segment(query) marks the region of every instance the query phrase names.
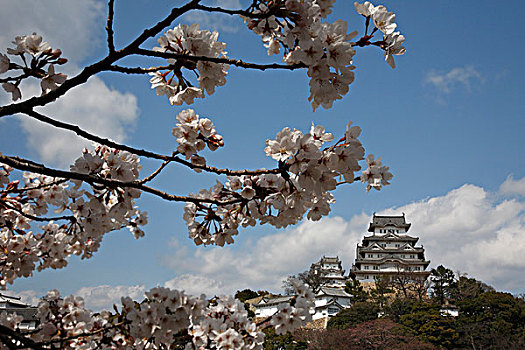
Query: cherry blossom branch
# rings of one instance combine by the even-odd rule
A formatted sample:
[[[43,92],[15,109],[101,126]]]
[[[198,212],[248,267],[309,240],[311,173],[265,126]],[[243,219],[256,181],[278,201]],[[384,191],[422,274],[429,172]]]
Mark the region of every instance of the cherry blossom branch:
[[[238,10],[232,10],[219,7],[211,7],[199,4],[197,4],[194,9],[212,13],[212,12],[216,12],[221,13],[232,15],[238,15],[246,17],[261,19],[267,18],[275,13],[270,11],[263,13],[254,13],[248,10],[236,9]]]
[[[239,59],[233,59],[221,57],[214,57],[198,56],[166,52],[162,52],[138,48],[135,52],[136,54],[144,56],[177,59],[183,59],[191,61],[208,61],[210,62],[227,64],[248,69],[255,69],[264,71],[268,69],[277,69],[292,70],[306,68],[308,67],[304,63],[284,64],[258,64],[245,62]]]
[[[113,148],[125,151],[148,158],[156,159],[164,161],[172,161],[186,166],[192,169],[200,169],[204,171],[218,174],[231,175],[253,175],[273,173],[279,173],[280,169],[274,169],[268,170],[264,169],[254,170],[238,170],[222,169],[210,166],[196,165],[173,155],[171,156],[159,154],[147,150],[135,148],[124,144],[118,143],[106,138],[101,137],[86,131],[74,124],[69,124],[46,116],[32,110],[27,110],[23,113],[35,119],[61,129],[69,130],[75,133],[79,136],[94,142]]]
[[[0,340],[10,349],[19,349],[24,347],[39,350],[44,350],[45,348],[40,345],[33,340],[26,337],[22,334],[4,325],[0,325]],[[20,345],[16,344],[14,341],[21,343]],[[25,346],[19,346],[23,344]]]
[[[94,331],[86,332],[66,337],[64,337],[47,341],[42,341],[38,342],[26,337],[24,333],[18,332],[6,326],[0,325],[0,339],[8,348],[13,349],[31,348],[32,349],[40,350],[49,349],[45,346],[56,344],[85,337],[90,337],[121,326],[130,322],[128,321],[122,321],[110,326],[104,327]],[[14,344],[15,340],[22,344]]]
[[[169,201],[185,202],[189,202],[197,204],[202,203],[206,203],[220,205],[224,205],[237,203],[242,201],[238,199],[227,201],[222,201],[211,199],[188,197],[190,196],[181,196],[170,194],[148,186],[143,185],[139,181],[125,182],[113,179],[103,178],[97,176],[86,174],[49,168],[42,164],[16,157],[0,155],[0,162],[11,166],[16,169],[28,171],[44,175],[82,181],[92,185],[99,184],[107,186],[111,188],[119,187],[124,188],[135,188],[154,195]]]
[[[341,182],[337,182],[336,185],[337,186],[339,186],[345,184],[350,184],[349,182],[345,181],[339,181]],[[358,177],[355,177],[353,181],[355,182],[357,181],[361,181],[361,176],[356,176]]]
[[[18,81],[26,78],[30,76],[30,74],[25,73],[18,76],[12,77],[8,77],[0,79],[0,83],[4,83],[12,81]]]
[[[72,221],[76,221],[75,217],[73,216],[65,216],[53,217],[47,218],[49,217],[39,217],[31,215],[32,214],[25,213],[21,210],[8,204],[5,202],[0,202],[0,206],[2,206],[10,210],[16,211],[16,212],[25,217],[34,221],[47,222],[52,221],[65,220]]]
[[[201,0],[193,0],[178,8],[173,8],[170,14],[153,26],[144,30],[139,36],[124,48],[115,52],[111,52],[103,59],[91,65],[86,67],[77,75],[67,80],[55,89],[42,96],[34,97],[24,101],[7,105],[0,108],[0,118],[6,116],[13,115],[18,113],[25,112],[36,106],[43,106],[54,101],[71,89],[86,82],[92,76],[109,68],[111,64],[123,58],[132,54],[144,42],[148,39],[154,37],[173,22],[178,17],[192,9]]]
[[[53,340],[40,342],[39,342],[35,344],[42,345],[50,345],[63,342],[66,341],[73,340],[84,337],[88,337],[96,335],[104,332],[105,331],[120,327],[121,326],[127,323],[129,323],[129,321],[122,321],[117,323],[110,326],[100,328],[100,329],[94,331],[86,332],[75,335],[74,335]]]
[[[164,70],[171,70],[177,67],[179,65],[175,64],[170,64],[172,65],[146,68],[138,67],[126,67],[115,65],[111,65],[107,70],[121,73],[130,74],[147,74],[151,72],[154,72]]]
[[[114,39],[113,23],[114,13],[114,0],[109,0],[108,3],[108,13],[106,29],[107,33],[107,40],[109,52],[111,53],[115,52]]]
[[[32,190],[42,189],[63,183],[68,181],[66,179],[62,179],[62,180],[55,181],[50,183],[47,183],[32,187],[14,188],[10,188],[5,190],[1,190],[0,193],[1,194],[17,193],[21,193]]]
[[[139,183],[143,184],[152,181],[170,162],[170,160],[166,160],[151,174],[147,177],[139,181]],[[172,154],[175,155],[175,152]]]

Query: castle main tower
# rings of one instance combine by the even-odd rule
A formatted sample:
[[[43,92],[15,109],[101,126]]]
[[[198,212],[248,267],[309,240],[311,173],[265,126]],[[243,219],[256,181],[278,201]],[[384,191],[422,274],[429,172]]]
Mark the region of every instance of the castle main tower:
[[[363,237],[362,243],[357,245],[356,252],[356,259],[350,271],[350,276],[360,281],[364,281],[373,282],[377,276],[386,276],[391,278],[400,274],[409,275],[415,280],[425,280],[431,273],[425,270],[431,262],[425,259],[424,250],[423,246],[415,246],[419,238],[408,235],[411,224],[406,222],[404,214],[401,216],[379,216],[374,214],[372,221],[369,226],[368,230],[372,234],[367,236]]]

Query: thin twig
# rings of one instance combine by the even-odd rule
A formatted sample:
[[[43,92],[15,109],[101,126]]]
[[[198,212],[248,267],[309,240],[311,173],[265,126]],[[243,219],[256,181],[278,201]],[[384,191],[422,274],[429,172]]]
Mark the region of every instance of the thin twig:
[[[76,221],[76,218],[73,216],[67,216],[49,217],[51,218],[45,217],[39,217],[31,215],[32,214],[25,213],[21,210],[13,206],[12,206],[5,202],[0,202],[0,206],[4,206],[6,208],[17,212],[21,215],[27,218],[35,221],[44,222],[63,220]]]
[[[264,71],[268,69],[277,69],[292,70],[306,68],[308,67],[304,63],[284,64],[262,64],[250,63],[237,59],[233,59],[221,57],[214,57],[198,56],[167,52],[161,52],[139,48],[133,53],[135,54],[152,57],[157,57],[171,59],[182,59],[190,61],[207,61],[217,63],[223,63],[247,69],[255,69]]]
[[[49,183],[47,183],[32,187],[14,188],[0,191],[0,194],[19,193],[21,193],[33,190],[42,189],[55,185],[57,185],[63,183],[67,181],[66,179],[62,179]]]
[[[109,52],[111,53],[115,52],[114,39],[113,23],[114,13],[114,0],[109,0],[108,3],[108,14],[106,27],[107,35],[107,40]]]
[[[143,184],[152,181],[170,162],[170,160],[166,160],[160,165],[158,169],[157,169],[151,174],[147,177],[142,180],[139,181],[139,183]],[[172,156],[174,156],[176,153],[177,152],[173,152]]]
[[[336,183],[336,187],[337,186],[345,184],[350,184],[350,182],[344,181],[340,181]],[[361,177],[360,176],[356,176],[358,177],[355,177],[353,181],[355,182],[357,181],[361,181]]]

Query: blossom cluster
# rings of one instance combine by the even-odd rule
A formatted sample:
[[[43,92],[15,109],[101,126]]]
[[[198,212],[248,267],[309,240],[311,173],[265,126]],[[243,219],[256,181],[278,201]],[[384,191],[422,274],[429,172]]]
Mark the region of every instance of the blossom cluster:
[[[222,147],[224,144],[222,136],[217,133],[211,120],[207,118],[201,118],[191,109],[180,111],[176,118],[178,122],[171,132],[176,138],[178,145],[177,150],[180,154],[184,154],[186,159],[191,159],[192,164],[198,166],[204,166],[206,163],[204,158],[196,154],[207,146],[207,147],[214,152],[218,147]],[[199,170],[197,167],[195,170]]]
[[[264,335],[252,321],[248,319],[248,314],[242,302],[230,296],[222,296],[212,300],[206,310],[202,317],[193,322],[188,331],[192,338],[192,343],[196,349],[263,349]]]
[[[20,187],[19,180],[9,182],[10,168],[0,163],[0,189],[5,187],[0,202],[0,286],[4,286],[19,277],[30,277],[35,269],[41,270],[50,267],[56,269],[67,265],[67,258],[73,254],[88,259],[97,251],[104,235],[108,232],[126,227],[138,238],[144,235],[140,227],[147,223],[146,213],[137,209],[134,204],[141,192],[133,188],[111,188],[96,186],[83,186],[83,181],[63,179],[29,173],[23,175],[24,186]],[[72,172],[92,175],[107,179],[118,180],[126,182],[137,180],[140,167],[138,157],[129,153],[98,146],[91,152],[86,151],[71,167]],[[48,221],[40,227],[41,232],[37,233],[30,231],[34,220]],[[55,207],[54,212],[59,215],[68,212],[72,215],[44,217],[50,210],[50,206]]]
[[[386,167],[375,161],[373,155],[367,157],[369,167],[358,177],[354,174],[361,169],[359,161],[363,160],[365,152],[361,143],[358,139],[362,129],[349,123],[344,136],[332,146],[323,148],[324,144],[333,140],[333,135],[329,133],[320,125],[313,125],[307,134],[295,129],[285,128],[277,134],[276,139],[267,141],[265,151],[268,156],[279,162],[278,172],[253,175],[230,176],[225,184],[218,182],[209,190],[204,189],[193,195],[194,198],[220,200],[221,204],[187,203],[183,217],[189,229],[189,236],[198,245],[216,244],[220,246],[233,243],[233,236],[237,235],[239,226],[252,226],[257,223],[268,224],[280,228],[295,224],[307,213],[307,217],[312,220],[318,220],[329,213],[331,203],[335,202],[331,191],[335,190],[338,184],[351,183],[358,179],[368,183],[368,190],[372,187],[379,190],[382,185],[387,185],[392,176]]]
[[[34,33],[30,35],[17,36],[13,42],[17,48],[7,48],[7,55],[17,56],[21,59],[23,65],[12,62],[8,56],[4,54],[0,53],[0,74],[12,71],[18,70],[23,73],[17,76],[4,78],[2,86],[5,91],[11,94],[12,101],[16,101],[22,97],[19,87],[22,80],[28,77],[34,77],[41,80],[42,95],[64,83],[67,78],[65,74],[55,72],[55,65],[61,65],[66,63],[67,59],[61,57],[62,53],[60,49],[52,49],[49,43],[45,42],[40,35]],[[31,56],[30,61],[25,55]],[[47,64],[47,71],[45,68]]]
[[[128,349],[154,349],[171,348],[175,344],[188,349],[248,349],[252,350],[263,349],[264,333],[248,316],[243,303],[229,296],[222,296],[207,300],[204,295],[197,297],[190,296],[181,291],[160,287],[156,287],[145,293],[144,301],[138,302],[128,297],[122,297],[120,311],[115,305],[114,312],[105,311],[94,313],[86,309],[82,298],[73,295],[61,298],[57,290],[50,291],[39,303],[37,315],[38,321],[36,329],[25,332],[19,329],[23,317],[4,312],[0,314],[0,324],[15,330],[37,344],[59,344],[64,349],[94,349],[105,348]],[[300,327],[311,320],[314,296],[310,288],[298,281],[293,281],[296,294],[291,304],[282,308],[271,318],[270,323],[275,326],[276,333],[282,334]]]
[[[150,73],[152,77],[150,81],[157,95],[166,95],[172,105],[192,104],[195,98],[205,98],[205,92],[209,95],[214,94],[216,86],[221,86],[227,83],[225,79],[229,65],[221,63],[215,63],[204,60],[193,61],[186,58],[174,58],[167,61],[174,66],[172,70],[165,72],[158,71]],[[158,39],[159,47],[154,47],[154,51],[211,58],[226,57],[226,44],[217,40],[219,32],[211,32],[207,30],[200,30],[198,24],[187,25],[180,24]],[[189,80],[183,76],[182,68],[198,72],[198,86],[193,86]]]
[[[402,45],[405,39],[399,32],[393,32],[398,25],[394,22],[395,18],[395,13],[389,12],[383,5],[375,6],[367,1],[362,4],[355,2],[354,5],[357,12],[362,15],[373,23],[376,29],[379,29],[383,34],[383,40],[377,44],[384,49],[385,61],[393,68],[395,68],[395,63],[393,57],[395,55],[402,55],[407,51]]]
[[[248,28],[260,35],[268,50],[269,55],[281,53],[281,46],[284,50],[283,61],[290,64],[295,63],[302,63],[308,67],[307,73],[310,78],[310,99],[314,110],[320,105],[326,108],[330,108],[335,100],[341,99],[349,90],[349,85],[354,81],[354,75],[352,63],[355,52],[350,41],[357,33],[347,33],[347,25],[345,21],[339,20],[332,24],[320,21],[330,13],[334,1],[296,0],[288,0],[284,2],[260,2],[258,9],[254,12],[260,14],[268,14],[268,17],[260,19],[247,19]]]
[[[249,29],[260,35],[267,48],[268,55],[279,54],[282,48],[284,52],[283,61],[290,64],[301,63],[308,67],[307,73],[310,78],[310,99],[314,111],[317,107],[330,108],[334,101],[342,98],[349,90],[349,86],[354,80],[354,74],[353,57],[356,53],[354,47],[359,43],[350,41],[357,35],[356,31],[347,34],[348,26],[344,20],[337,20],[333,24],[321,21],[330,14],[335,0],[287,0],[285,1],[257,1],[258,7],[254,9],[254,14],[267,15],[256,19],[244,17]],[[373,16],[373,22],[376,27],[385,33],[384,44],[378,46],[385,50],[385,57],[390,65],[394,67],[392,55],[400,55],[406,51],[400,45],[405,40],[403,36],[390,30],[396,26],[392,21],[395,16],[387,11],[383,6],[374,7],[367,2],[363,5],[356,3],[357,12],[364,14],[363,8],[370,9],[369,16]]]
[[[312,315],[315,311],[314,295],[312,291],[308,286],[296,279],[291,281],[295,291],[295,295],[293,301],[290,305],[283,304],[279,306],[277,313],[272,316],[271,323],[275,328],[276,334],[284,334],[305,325],[308,322],[312,322]]]

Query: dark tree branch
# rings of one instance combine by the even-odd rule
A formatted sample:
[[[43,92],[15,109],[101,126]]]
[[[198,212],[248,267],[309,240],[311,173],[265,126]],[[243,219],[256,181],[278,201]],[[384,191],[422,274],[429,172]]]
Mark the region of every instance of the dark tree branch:
[[[137,67],[126,67],[115,65],[111,65],[108,70],[109,71],[113,71],[121,73],[130,74],[147,74],[151,72],[154,72],[162,70],[171,70],[179,66],[176,64],[171,64],[173,65],[154,67],[147,68]]]
[[[174,53],[149,50],[138,48],[135,53],[139,55],[172,59],[182,59],[190,61],[205,61],[217,63],[223,63],[247,69],[255,69],[264,71],[268,69],[277,69],[292,70],[304,68],[308,68],[304,63],[285,64],[262,64],[250,63],[237,59],[233,59],[221,57],[213,58],[215,57],[198,56]]]
[[[111,53],[115,52],[114,39],[113,23],[114,15],[114,0],[109,0],[108,3],[108,14],[106,27],[107,35],[107,41],[109,52],[110,53]]]
[[[0,339],[8,348],[12,349],[29,348],[39,350],[43,350],[46,349],[31,339],[27,338],[22,334],[4,325],[0,325]]]
[[[156,159],[164,161],[172,161],[186,166],[192,169],[201,169],[201,170],[218,174],[233,175],[253,175],[269,173],[279,173],[279,169],[265,170],[267,169],[253,170],[234,170],[215,168],[217,167],[195,165],[185,160],[175,156],[168,156],[141,149],[136,148],[122,144],[113,141],[90,133],[80,128],[74,124],[69,124],[46,116],[32,110],[28,110],[23,113],[35,119],[61,129],[69,130],[84,138],[109,147],[125,151],[148,158]]]
[[[152,194],[169,201],[186,202],[191,202],[196,204],[205,203],[219,205],[234,204],[242,201],[238,199],[226,201],[221,201],[213,199],[193,198],[195,197],[173,195],[148,186],[143,185],[139,181],[125,182],[117,180],[104,178],[98,176],[67,171],[50,168],[34,162],[17,157],[4,156],[0,154],[0,162],[11,166],[20,170],[29,171],[49,176],[83,181],[91,185],[98,184],[104,185],[110,188],[135,188],[148,193]]]
[[[251,18],[262,19],[267,18],[274,14],[274,11],[270,11],[263,13],[253,13],[252,11],[239,9],[233,10],[223,8],[219,7],[211,7],[199,4],[197,4],[194,9],[203,11],[208,12],[215,12],[222,13],[230,15],[238,15]]]

